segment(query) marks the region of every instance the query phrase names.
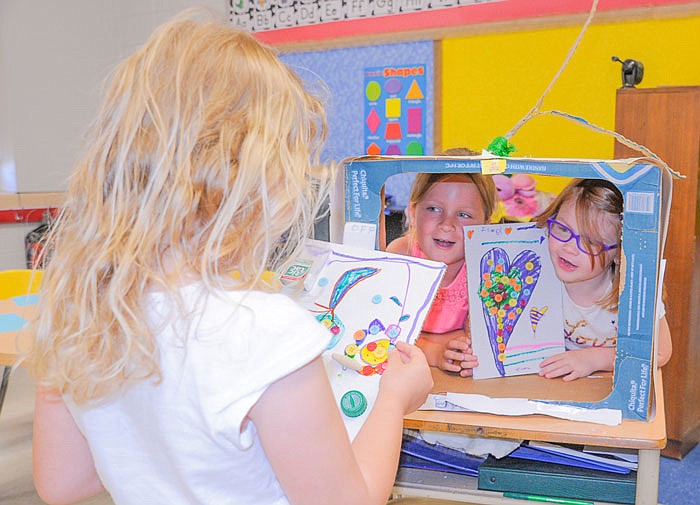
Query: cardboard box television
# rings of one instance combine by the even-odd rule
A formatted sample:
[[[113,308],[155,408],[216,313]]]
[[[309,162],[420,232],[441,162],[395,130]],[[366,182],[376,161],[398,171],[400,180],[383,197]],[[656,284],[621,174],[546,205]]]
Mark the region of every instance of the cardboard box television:
[[[624,197],[624,215],[622,239],[621,286],[618,320],[619,327],[615,366],[610,394],[598,401],[551,400],[551,403],[591,409],[615,409],[621,411],[623,419],[648,420],[652,414],[655,353],[657,295],[662,269],[660,268],[670,206],[672,179],[670,174],[651,159],[595,160],[472,157],[361,157],[344,160],[344,176],[338,185],[331,205],[330,232],[332,241],[377,248],[379,219],[382,208],[380,197],[382,186],[390,176],[401,173],[434,172],[469,172],[514,174],[521,173],[565,177],[608,179],[619,188]]]

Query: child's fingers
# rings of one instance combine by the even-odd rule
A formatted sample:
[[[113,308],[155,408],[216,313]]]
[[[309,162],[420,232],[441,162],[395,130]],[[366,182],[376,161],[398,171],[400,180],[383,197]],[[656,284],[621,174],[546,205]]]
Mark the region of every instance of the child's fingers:
[[[449,349],[444,351],[444,359],[453,361],[458,362],[468,359],[469,354],[464,353],[456,350],[451,350]]]
[[[478,366],[478,360],[476,356],[467,354],[465,357],[461,362],[460,364],[463,369],[470,369],[474,368]]]
[[[575,370],[562,377],[563,382],[568,382],[579,378],[584,376],[580,374]]]
[[[411,360],[411,349],[404,346],[404,342],[398,342],[398,340],[395,344],[395,349],[389,353],[389,357],[388,358],[390,362],[395,360],[400,359],[402,363],[409,363]]]
[[[470,349],[470,344],[464,340],[459,339],[461,340],[453,340],[449,341],[446,347],[453,350],[460,351],[469,351]]]
[[[540,362],[540,368],[543,369],[561,361],[566,358],[566,353],[559,353],[545,359]]]
[[[478,358],[472,354],[446,350],[438,368],[440,368],[446,371],[454,372],[458,372],[463,376],[467,376],[472,375],[472,369],[478,366]],[[468,373],[461,373],[467,369]]]
[[[427,366],[427,361],[424,354],[421,349],[414,345],[412,345],[402,341],[397,341],[395,344],[396,350],[404,363],[409,363],[413,362],[420,363],[425,363],[425,366]]]
[[[402,398],[405,409],[404,413],[411,412],[422,405],[433,386],[432,376],[425,356],[420,348],[403,342],[396,342],[396,349],[391,351],[388,358],[388,367],[380,382],[380,391],[384,391],[396,398]]]
[[[538,374],[546,378],[553,378],[560,377],[564,375],[572,373],[573,368],[567,361],[563,360],[559,360],[544,366],[540,370]]]
[[[410,355],[403,352],[397,348],[389,352],[387,360],[387,363],[390,367],[392,364],[396,364],[393,366],[399,366],[402,364],[409,364],[411,359]]]
[[[440,369],[451,372],[460,372],[462,368],[459,364],[450,359],[444,359],[440,361],[439,366]]]

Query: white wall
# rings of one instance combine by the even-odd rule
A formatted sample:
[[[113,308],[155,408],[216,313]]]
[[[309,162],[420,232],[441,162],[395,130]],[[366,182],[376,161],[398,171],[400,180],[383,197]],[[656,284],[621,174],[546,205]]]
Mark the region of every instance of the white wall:
[[[201,4],[224,15],[228,4],[227,0],[72,0],[50,1],[0,0],[0,166],[15,165],[16,189],[20,192],[40,192],[63,191],[66,186],[66,179],[77,156],[83,134],[95,114],[101,83],[118,62],[143,43],[154,28],[184,8]],[[36,225],[0,225],[0,269],[24,268],[23,236]]]

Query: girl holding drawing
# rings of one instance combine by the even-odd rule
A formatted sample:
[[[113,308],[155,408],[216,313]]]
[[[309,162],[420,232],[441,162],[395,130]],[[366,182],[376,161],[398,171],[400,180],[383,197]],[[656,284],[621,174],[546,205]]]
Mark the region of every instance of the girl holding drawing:
[[[297,256],[329,189],[330,170],[316,163],[326,127],[322,103],[304,89],[299,79],[267,47],[223,21],[199,20],[188,14],[158,28],[146,44],[118,67],[88,138],[88,148],[71,178],[65,208],[52,241],[57,247],[45,273],[29,363],[37,381],[33,447],[35,487],[47,503],[74,503],[107,488],[116,505],[148,503],[269,504],[386,503],[394,481],[402,437],[403,416],[422,405],[433,383],[422,351],[398,341],[380,382],[376,404],[354,440],[350,441],[320,357],[331,335],[310,313],[262,279],[266,269],[281,273]]]
[[[490,177],[475,173],[419,173],[414,181],[407,209],[408,230],[405,234],[389,244],[386,251],[400,254],[424,258],[445,263],[447,267],[438,292],[423,325],[422,332],[417,344],[424,352],[430,365],[467,376],[479,364],[471,349],[468,327],[468,304],[463,226],[488,223],[495,209],[496,199],[495,185]],[[441,155],[463,156],[477,154],[467,149],[458,148],[445,151]]]
[[[617,187],[608,181],[595,179],[578,179],[570,182],[544,212],[536,218],[537,224],[548,229],[550,257],[558,278],[562,281],[565,342],[566,352],[555,355],[542,361],[539,374],[548,378],[563,377],[564,382],[587,376],[596,371],[613,371],[617,337],[617,318],[620,283],[620,269],[623,198]],[[658,366],[663,366],[671,358],[671,338],[664,311],[662,307],[659,316]]]

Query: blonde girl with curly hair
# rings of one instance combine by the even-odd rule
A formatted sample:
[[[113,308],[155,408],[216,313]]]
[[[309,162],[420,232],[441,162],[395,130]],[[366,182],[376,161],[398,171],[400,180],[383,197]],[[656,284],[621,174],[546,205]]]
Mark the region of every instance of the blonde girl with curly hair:
[[[322,104],[274,54],[251,36],[214,19],[200,20],[188,13],[158,28],[145,45],[117,67],[86,141],[87,147],[70,180],[66,204],[53,240],[56,250],[43,279],[35,341],[27,359],[38,383],[34,425],[34,476],[38,492],[47,503],[72,503],[107,489],[117,505],[152,503],[185,504],[384,504],[390,494],[397,466],[404,415],[421,405],[433,383],[423,354],[414,346],[399,344],[381,381],[377,404],[354,441],[350,442],[319,356],[331,337],[312,315],[276,289],[264,272],[280,272],[296,258],[330,187],[330,167],[318,163],[326,128]]]

